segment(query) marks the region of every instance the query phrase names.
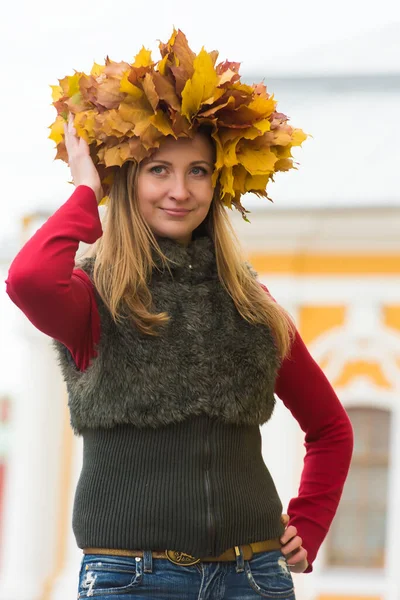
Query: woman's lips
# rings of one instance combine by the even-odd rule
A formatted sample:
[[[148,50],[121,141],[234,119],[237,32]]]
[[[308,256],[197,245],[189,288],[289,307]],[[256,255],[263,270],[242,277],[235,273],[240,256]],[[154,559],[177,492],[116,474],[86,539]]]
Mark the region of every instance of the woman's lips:
[[[189,214],[190,210],[178,209],[169,209],[163,208],[162,210],[168,214],[168,215],[178,217],[183,217]]]

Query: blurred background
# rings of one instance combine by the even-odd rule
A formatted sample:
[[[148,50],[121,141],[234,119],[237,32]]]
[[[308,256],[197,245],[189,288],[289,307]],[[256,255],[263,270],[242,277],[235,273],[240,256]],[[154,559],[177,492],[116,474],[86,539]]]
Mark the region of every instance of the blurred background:
[[[231,215],[249,259],[276,299],[291,312],[309,349],[334,386],[351,419],[355,433],[354,459],[340,507],[311,575],[294,576],[298,600],[400,600],[398,553],[400,530],[400,16],[399,0],[287,1],[281,5],[263,0],[248,3],[207,0],[198,3],[181,0],[107,3],[71,0],[64,6],[47,0],[15,1],[0,7],[1,92],[0,97],[1,131],[0,162],[3,213],[0,223],[0,273],[4,282],[10,263],[23,243],[72,193],[67,165],[54,159],[54,145],[47,137],[55,115],[49,86],[76,70],[89,72],[93,62],[102,63],[104,58],[131,61],[142,45],[157,51],[158,40],[167,41],[174,26],[183,30],[194,51],[219,49],[219,60],[241,61],[242,79],[249,83],[263,80],[278,101],[278,109],[291,117],[290,123],[313,135],[295,154],[299,170],[279,174],[269,190],[274,203],[248,196],[244,203],[251,211],[249,224]],[[69,424],[65,390],[47,338],[32,327],[6,296],[4,283],[0,301],[0,600],[66,600],[75,597],[80,556],[71,532],[71,506],[81,462],[81,440],[73,437]],[[302,430],[279,401],[271,422],[262,427],[264,459],[274,478],[285,508],[297,491],[304,455]]]

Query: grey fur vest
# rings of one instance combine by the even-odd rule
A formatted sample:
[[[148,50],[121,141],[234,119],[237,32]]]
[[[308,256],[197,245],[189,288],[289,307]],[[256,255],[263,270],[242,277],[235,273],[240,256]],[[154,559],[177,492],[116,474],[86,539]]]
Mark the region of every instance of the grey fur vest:
[[[271,330],[265,326],[250,324],[240,316],[231,298],[219,281],[213,243],[209,237],[196,238],[187,249],[169,239],[162,238],[158,241],[164,253],[177,264],[171,265],[171,272],[154,270],[150,284],[155,311],[167,311],[171,319],[157,337],[141,334],[128,319],[121,325],[116,325],[104,304],[96,292],[101,324],[101,337],[97,349],[98,355],[84,372],[78,370],[67,348],[58,341],[53,340],[67,387],[72,428],[76,434],[81,434],[85,428],[108,428],[121,424],[130,424],[140,427],[157,427],[182,421],[189,416],[205,414],[233,424],[263,424],[271,417],[275,403],[274,390],[276,376],[280,361]],[[90,275],[93,267],[93,259],[86,259],[81,267]]]

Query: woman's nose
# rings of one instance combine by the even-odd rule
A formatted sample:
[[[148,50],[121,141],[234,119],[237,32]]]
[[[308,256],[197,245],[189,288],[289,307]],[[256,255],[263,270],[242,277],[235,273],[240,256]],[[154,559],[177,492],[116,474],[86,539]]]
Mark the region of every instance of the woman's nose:
[[[172,179],[171,184],[170,193],[170,197],[178,201],[183,201],[187,200],[190,195],[187,182],[185,176],[177,176]]]

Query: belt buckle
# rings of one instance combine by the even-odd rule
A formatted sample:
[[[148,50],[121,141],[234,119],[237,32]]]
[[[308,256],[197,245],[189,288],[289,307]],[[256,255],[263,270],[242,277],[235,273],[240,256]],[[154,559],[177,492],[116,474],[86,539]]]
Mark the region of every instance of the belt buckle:
[[[178,565],[185,566],[190,566],[196,564],[200,562],[200,558],[196,558],[189,554],[182,552],[171,550],[165,550],[166,558],[171,562]]]

